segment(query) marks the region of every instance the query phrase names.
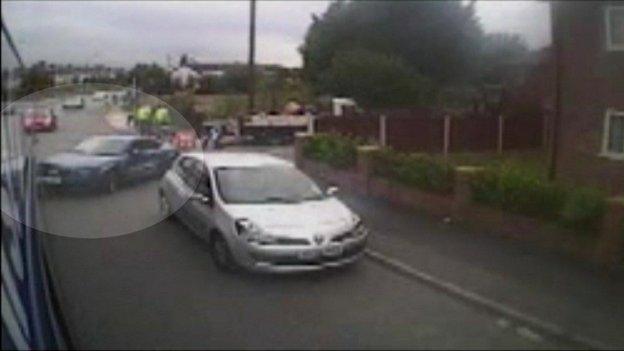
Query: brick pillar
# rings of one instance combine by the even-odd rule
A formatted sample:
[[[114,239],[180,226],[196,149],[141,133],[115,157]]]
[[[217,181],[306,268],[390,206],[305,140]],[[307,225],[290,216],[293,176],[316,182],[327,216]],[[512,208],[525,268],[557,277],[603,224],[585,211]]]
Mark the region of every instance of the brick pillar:
[[[603,219],[602,232],[599,238],[594,255],[595,260],[600,263],[610,265],[620,263],[624,260],[624,199],[609,199],[607,202],[607,210]]]
[[[470,180],[476,175],[480,173],[483,169],[482,167],[470,166],[458,166],[456,169],[454,191],[454,198],[452,208],[452,216],[456,219],[460,220],[465,217],[465,209],[470,206],[472,194],[470,186]]]
[[[356,169],[359,177],[363,183],[363,192],[368,194],[369,180],[372,174],[372,154],[380,149],[380,147],[372,145],[367,145],[365,146],[359,146],[357,149],[357,156]]]
[[[303,166],[303,148],[305,144],[309,141],[312,136],[313,135],[308,133],[302,132],[295,133],[294,152],[294,161],[296,166],[301,169]]]

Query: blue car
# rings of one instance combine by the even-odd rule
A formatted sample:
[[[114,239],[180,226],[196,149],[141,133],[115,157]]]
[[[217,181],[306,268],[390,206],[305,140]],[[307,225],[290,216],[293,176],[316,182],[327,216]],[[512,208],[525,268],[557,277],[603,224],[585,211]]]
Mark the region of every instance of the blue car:
[[[116,191],[121,184],[143,179],[160,177],[164,174],[178,155],[178,151],[168,144],[144,137],[135,135],[114,135],[110,136],[96,136],[86,139],[70,151],[54,155],[39,163],[37,177],[39,184],[46,187],[81,190],[93,190],[111,193]]]

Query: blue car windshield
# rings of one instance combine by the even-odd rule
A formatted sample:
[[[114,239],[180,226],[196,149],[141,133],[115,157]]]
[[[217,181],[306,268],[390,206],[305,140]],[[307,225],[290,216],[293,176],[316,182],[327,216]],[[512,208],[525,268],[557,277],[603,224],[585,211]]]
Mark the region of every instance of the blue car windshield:
[[[77,145],[74,150],[79,153],[83,154],[94,155],[119,155],[124,153],[127,147],[128,143],[123,140],[101,137],[94,137],[86,140]]]

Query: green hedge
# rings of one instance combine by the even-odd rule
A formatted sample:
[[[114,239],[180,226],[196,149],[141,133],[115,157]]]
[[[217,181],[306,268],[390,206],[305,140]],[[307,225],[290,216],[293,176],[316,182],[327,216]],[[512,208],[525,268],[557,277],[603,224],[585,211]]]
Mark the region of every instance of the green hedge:
[[[455,172],[454,168],[449,164],[430,156],[422,154],[410,154],[398,152],[388,148],[375,152],[372,156],[372,160],[373,174],[380,177],[390,179],[409,186],[413,186],[422,190],[445,194],[452,193],[454,184]]]
[[[307,158],[329,164],[333,167],[338,168],[350,168],[355,166],[357,158],[357,146],[362,142],[357,139],[349,138],[333,134],[316,134],[303,146],[303,155]]]
[[[582,232],[589,232],[597,229],[606,210],[606,200],[604,194],[594,189],[586,188],[572,188],[548,181],[534,172],[522,168],[505,165],[490,167],[473,178],[471,182],[472,196],[474,201],[488,205],[495,206],[507,211],[518,213],[559,223],[563,226]]]

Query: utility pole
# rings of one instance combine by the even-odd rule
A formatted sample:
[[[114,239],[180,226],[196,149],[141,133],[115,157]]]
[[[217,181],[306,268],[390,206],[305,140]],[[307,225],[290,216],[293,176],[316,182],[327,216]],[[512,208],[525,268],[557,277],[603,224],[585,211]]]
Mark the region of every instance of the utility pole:
[[[255,28],[256,6],[256,0],[250,0],[250,16],[249,39],[249,47],[248,70],[248,110],[249,114],[252,114],[255,108],[255,61],[254,63],[255,55]]]
[[[557,164],[560,122],[561,118],[561,112],[562,86],[561,82],[562,78],[562,47],[561,26],[559,14],[560,9],[558,4],[554,3],[550,3],[551,25],[553,36],[554,64],[555,73],[554,92],[555,96],[554,107],[554,113],[551,125],[550,152],[548,174],[548,179],[553,181],[556,177],[557,169]]]
[[[133,86],[132,91],[132,100],[133,108],[132,112],[133,114],[136,113],[137,94],[137,87],[136,78],[136,74],[133,74],[132,85]]]

